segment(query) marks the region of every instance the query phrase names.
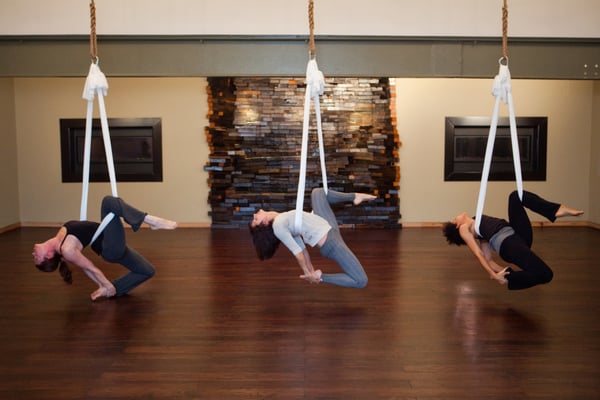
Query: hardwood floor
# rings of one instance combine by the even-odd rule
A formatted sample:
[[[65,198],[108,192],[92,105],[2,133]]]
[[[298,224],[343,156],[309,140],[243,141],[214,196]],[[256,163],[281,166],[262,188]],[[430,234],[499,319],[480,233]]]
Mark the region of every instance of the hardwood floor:
[[[75,269],[73,286],[64,285],[58,273],[46,274],[35,270],[31,256],[32,244],[49,238],[56,230],[44,228],[24,228],[0,234],[0,353],[0,399],[420,399],[600,399],[600,276],[599,272],[600,232],[586,227],[535,228],[534,250],[550,263],[556,275],[550,284],[512,293],[488,278],[467,249],[447,246],[438,228],[409,228],[401,230],[343,230],[347,242],[361,260],[370,278],[367,289],[347,289],[324,285],[311,285],[297,278],[301,272],[292,256],[283,247],[271,261],[261,262],[255,257],[248,231],[197,229],[128,232],[129,244],[155,264],[158,275],[123,298],[94,302],[88,299],[95,286],[81,271]],[[120,275],[124,270],[90,255],[111,279]],[[337,266],[314,252],[313,262],[327,272],[337,271]]]

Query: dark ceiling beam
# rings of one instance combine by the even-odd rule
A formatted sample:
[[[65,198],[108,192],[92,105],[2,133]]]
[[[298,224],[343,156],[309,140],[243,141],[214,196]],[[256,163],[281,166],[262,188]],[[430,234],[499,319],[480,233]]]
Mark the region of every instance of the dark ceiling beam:
[[[304,76],[308,57],[307,37],[301,36],[98,36],[98,47],[101,69],[108,76],[139,77],[196,76]],[[443,77],[486,78],[496,75],[501,54],[501,38],[410,37],[316,36],[316,54],[320,69],[327,76]],[[513,78],[552,79],[600,79],[600,39],[509,38],[508,49],[510,71]],[[0,36],[0,77],[73,77],[86,76],[89,68],[89,37],[82,36]]]

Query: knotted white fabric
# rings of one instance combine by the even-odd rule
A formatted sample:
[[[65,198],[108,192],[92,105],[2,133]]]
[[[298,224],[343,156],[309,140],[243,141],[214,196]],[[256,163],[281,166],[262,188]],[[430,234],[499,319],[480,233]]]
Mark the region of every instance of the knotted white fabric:
[[[99,90],[103,96],[106,96],[108,91],[108,84],[107,80],[105,76],[101,71],[97,63],[92,62],[86,80],[84,88],[82,97],[89,102],[93,102],[97,91]]]
[[[316,60],[313,58],[308,62],[306,74],[306,87],[304,107],[303,128],[298,188],[297,195],[296,204],[295,227],[297,231],[301,231],[306,175],[310,114],[311,98],[314,102],[314,107],[316,116],[319,146],[320,161],[324,192],[328,192],[325,164],[324,147],[321,121],[319,97],[323,94],[325,84],[325,80],[322,73],[318,68]]]
[[[523,189],[519,148],[516,124],[511,88],[511,78],[508,66],[508,61],[505,66],[500,58],[499,65],[500,63],[499,71],[494,80],[492,93],[496,98],[487,142],[486,151],[482,173],[475,220],[475,229],[477,234],[481,236],[479,231],[486,195],[487,185],[492,158],[497,126],[500,101],[507,103],[509,108],[509,116],[511,141],[515,175],[518,194],[522,201]]]
[[[112,149],[105,106],[103,97],[107,95],[108,87],[108,83],[105,76],[101,71],[97,63],[92,62],[90,68],[85,84],[82,97],[88,101],[86,120],[85,138],[84,147],[83,176],[82,198],[80,212],[80,220],[87,220],[87,211],[89,184],[90,157],[91,149],[93,109],[94,99],[97,94],[98,98],[102,133],[108,170],[112,193],[113,197],[118,197]],[[114,214],[110,213],[105,217],[96,231],[90,243],[94,242],[102,232],[108,223],[114,218]]]

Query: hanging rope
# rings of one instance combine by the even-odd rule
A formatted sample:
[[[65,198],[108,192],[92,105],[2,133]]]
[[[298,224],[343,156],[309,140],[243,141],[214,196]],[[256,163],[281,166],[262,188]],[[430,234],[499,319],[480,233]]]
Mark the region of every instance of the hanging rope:
[[[298,232],[301,230],[302,220],[302,214],[305,194],[306,172],[308,149],[309,127],[311,102],[311,98],[314,103],[314,107],[317,123],[320,161],[324,192],[328,192],[325,162],[323,138],[321,120],[319,96],[323,94],[325,83],[324,77],[317,64],[314,47],[314,14],[313,0],[309,0],[309,9],[310,40],[309,59],[306,72],[306,87],[304,107],[302,145],[301,150],[299,179],[296,203],[295,228]]]
[[[492,158],[497,126],[500,101],[506,102],[509,108],[509,116],[511,140],[515,176],[517,189],[519,197],[522,201],[523,189],[519,148],[515,114],[511,90],[511,79],[508,64],[507,49],[504,47],[507,42],[507,11],[506,0],[504,0],[503,15],[503,55],[499,62],[499,71],[494,80],[492,92],[496,99],[491,121],[481,179],[475,222],[475,229],[478,235],[480,235],[479,229],[485,201],[487,185]]]
[[[95,22],[96,24],[94,0],[91,0],[90,7],[91,28],[90,41],[90,55],[92,59],[88,75],[86,79],[82,97],[88,101],[86,119],[86,123],[84,147],[84,155],[82,185],[82,196],[80,212],[80,220],[87,220],[87,214],[88,195],[89,187],[89,175],[90,165],[94,100],[97,95],[98,99],[101,125],[106,158],[112,194],[114,197],[118,197],[113,157],[105,105],[103,97],[107,95],[108,87],[108,83],[105,76],[101,71],[98,65],[99,62],[96,41]],[[114,214],[110,213],[104,218],[94,234],[90,244],[96,240],[110,221],[114,218]]]
[[[502,55],[504,59],[508,59],[508,39],[507,41],[508,33],[508,13],[507,0],[504,0],[503,4],[502,13],[502,30],[503,34],[502,39]]]
[[[310,34],[309,39],[309,55],[311,59],[315,57],[315,51],[314,28],[314,2],[313,0],[309,0],[309,5],[308,9],[309,17],[309,30]]]
[[[98,56],[97,44],[96,29],[96,12],[94,0],[91,0],[90,5],[90,19],[91,23],[90,32],[90,56],[93,61],[97,60]]]

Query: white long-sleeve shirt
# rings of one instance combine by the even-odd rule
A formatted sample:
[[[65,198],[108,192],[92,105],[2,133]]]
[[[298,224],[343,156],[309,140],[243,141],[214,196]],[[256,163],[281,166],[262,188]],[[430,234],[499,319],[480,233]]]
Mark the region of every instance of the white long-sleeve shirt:
[[[323,218],[313,213],[303,212],[301,230],[299,233],[295,227],[295,210],[291,210],[277,215],[273,222],[273,230],[278,239],[295,255],[301,252],[305,247],[305,243],[313,247],[317,245],[320,240],[324,237],[331,228],[330,224]]]

